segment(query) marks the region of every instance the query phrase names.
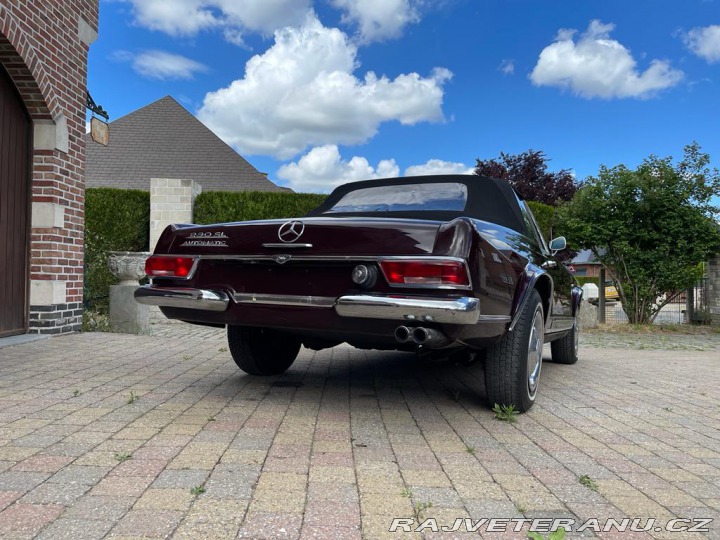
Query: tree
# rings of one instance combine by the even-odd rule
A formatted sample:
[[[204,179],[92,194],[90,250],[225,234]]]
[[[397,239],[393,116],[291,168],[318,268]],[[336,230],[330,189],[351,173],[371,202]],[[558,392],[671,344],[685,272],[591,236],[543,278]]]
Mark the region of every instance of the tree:
[[[514,155],[501,152],[498,159],[484,160],[476,159],[475,174],[488,177],[506,179],[521,197],[529,201],[537,201],[554,207],[560,202],[570,200],[579,186],[570,170],[563,169],[557,172],[547,172],[549,160],[542,151],[529,150],[520,154]]]
[[[634,171],[622,164],[612,168],[602,166],[597,178],[589,178],[571,201],[558,209],[558,230],[563,232],[574,245],[591,250],[599,261],[604,264],[617,285],[623,308],[631,323],[647,324],[653,321],[660,309],[698,278],[698,265],[720,252],[720,225],[717,221],[718,208],[712,205],[712,197],[720,195],[720,175],[717,169],[709,169],[710,157],[701,152],[698,143],[685,147],[684,159],[674,166],[671,157],[661,158],[650,156]]]

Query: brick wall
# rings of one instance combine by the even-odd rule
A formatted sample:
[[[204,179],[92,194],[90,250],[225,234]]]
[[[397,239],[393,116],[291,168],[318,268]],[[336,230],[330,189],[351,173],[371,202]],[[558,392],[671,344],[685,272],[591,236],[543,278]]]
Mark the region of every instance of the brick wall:
[[[87,57],[90,43],[97,37],[98,17],[98,0],[0,0],[0,62],[13,80],[33,122],[32,224],[30,254],[30,332],[55,333],[77,330],[81,326],[83,291],[83,265],[85,133],[85,97],[87,78]]]

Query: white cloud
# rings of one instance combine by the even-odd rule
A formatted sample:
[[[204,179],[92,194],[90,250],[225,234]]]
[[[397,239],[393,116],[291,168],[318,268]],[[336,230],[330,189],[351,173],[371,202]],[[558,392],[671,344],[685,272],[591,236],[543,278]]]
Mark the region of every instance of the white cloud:
[[[399,176],[399,168],[394,160],[382,160],[376,167],[372,167],[366,158],[356,156],[348,160],[343,160],[336,145],[326,145],[319,147],[315,147],[297,161],[283,166],[277,172],[278,178],[286,180],[291,188],[298,192],[328,192],[339,185],[347,182]]]
[[[430,159],[425,164],[410,166],[405,171],[405,176],[423,176],[432,175],[455,174],[473,174],[475,169],[462,163],[456,162],[449,162],[437,159]]]
[[[192,79],[196,73],[200,73],[208,71],[207,67],[200,63],[182,56],[158,50],[151,50],[136,54],[126,51],[116,51],[112,56],[114,60],[131,62],[133,69],[142,76],[150,79],[165,80]]]
[[[358,33],[363,42],[380,41],[400,36],[406,25],[418,22],[420,18],[418,0],[330,0],[333,6],[343,11],[342,22],[357,25]]]
[[[505,75],[513,75],[515,71],[515,67],[513,59],[503,59],[498,69],[500,71]]]
[[[259,32],[268,36],[277,29],[289,25],[300,24],[311,10],[312,0],[123,0],[132,3],[136,23],[144,27],[176,36],[193,36],[201,31],[216,28],[222,29],[226,38],[232,42],[241,44],[243,31]]]
[[[343,159],[336,145],[326,145],[311,149],[297,161],[282,166],[277,173],[277,177],[288,182],[292,189],[299,192],[328,192],[338,186],[347,182],[396,177],[400,176],[400,170],[394,158],[380,161],[374,168],[365,157],[355,156],[348,160]],[[404,176],[421,176],[451,174],[474,174],[474,169],[462,163],[430,159],[425,164],[410,166],[405,171]]]
[[[133,5],[136,24],[172,35],[196,35],[199,31],[221,25],[221,21],[204,0],[176,0],[172,1],[162,0],[127,0]]]
[[[690,30],[684,37],[685,45],[695,54],[703,58],[710,63],[720,62],[720,25],[713,25],[705,27],[697,27]]]
[[[538,62],[529,77],[536,86],[553,86],[570,89],[577,95],[587,98],[648,98],[661,90],[678,84],[684,75],[681,71],[673,69],[666,60],[652,60],[649,67],[642,73],[637,70],[637,64],[629,50],[617,41],[610,38],[609,33],[615,29],[613,24],[603,24],[597,20],[593,20],[585,33],[581,34],[576,42],[574,38],[575,30],[560,29],[555,42],[548,46],[541,52]]]
[[[281,159],[290,159],[310,146],[363,143],[372,137],[382,122],[397,121],[404,125],[445,120],[442,111],[443,85],[453,75],[446,69],[437,67],[429,77],[422,77],[416,73],[402,74],[393,79],[367,72],[361,80],[353,74],[357,67],[357,49],[340,30],[323,26],[314,16],[310,16],[302,27],[276,31],[274,45],[263,54],[254,56],[247,62],[244,78],[236,80],[227,87],[207,94],[197,116],[211,129],[242,153],[271,155]]]

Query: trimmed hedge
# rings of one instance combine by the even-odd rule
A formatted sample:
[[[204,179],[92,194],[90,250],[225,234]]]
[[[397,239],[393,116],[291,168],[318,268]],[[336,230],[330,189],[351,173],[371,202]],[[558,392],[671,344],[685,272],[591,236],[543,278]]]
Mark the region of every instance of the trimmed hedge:
[[[195,201],[194,214],[194,222],[200,224],[207,224],[253,220],[291,218],[303,216],[324,202],[327,196],[323,194],[315,194],[284,192],[216,192],[211,191],[200,194]],[[551,230],[554,225],[555,208],[535,201],[527,201],[544,236],[549,242]]]
[[[88,188],[85,193],[85,272],[84,305],[101,313],[107,313],[109,305],[109,286],[118,283],[107,267],[108,251],[148,251],[149,237],[150,194],[146,191],[109,188]]]
[[[575,276],[578,283],[581,288],[584,284],[588,283],[592,283],[598,286],[599,288],[599,277]]]
[[[117,282],[107,267],[108,251],[147,251],[149,240],[150,195],[148,191],[108,188],[88,188],[85,195],[85,280],[84,305],[101,313],[108,313],[109,287]],[[253,220],[289,218],[303,216],[324,202],[328,195],[285,192],[210,192],[201,193],[195,201],[194,223],[206,224]],[[542,232],[549,241],[556,209],[545,204],[529,201],[530,206]]]
[[[303,216],[321,204],[328,195],[285,192],[210,192],[201,193],[196,199],[194,210],[194,222],[200,224],[206,224],[267,219],[289,218]]]

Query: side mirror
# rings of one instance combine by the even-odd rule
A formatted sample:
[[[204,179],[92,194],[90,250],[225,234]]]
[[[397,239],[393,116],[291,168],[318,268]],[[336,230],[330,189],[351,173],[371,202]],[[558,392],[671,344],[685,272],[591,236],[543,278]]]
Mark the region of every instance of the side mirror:
[[[554,253],[562,250],[566,248],[567,244],[565,237],[561,236],[551,240],[549,245],[549,249]]]

